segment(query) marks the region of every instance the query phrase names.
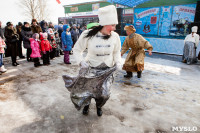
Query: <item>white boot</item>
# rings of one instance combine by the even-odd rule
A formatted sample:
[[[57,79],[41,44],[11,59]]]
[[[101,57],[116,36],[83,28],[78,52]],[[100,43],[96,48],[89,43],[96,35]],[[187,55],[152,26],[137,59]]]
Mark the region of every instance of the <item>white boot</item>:
[[[0,66],[0,72],[4,73],[5,72],[8,70],[4,68],[4,66],[3,64],[1,68]]]

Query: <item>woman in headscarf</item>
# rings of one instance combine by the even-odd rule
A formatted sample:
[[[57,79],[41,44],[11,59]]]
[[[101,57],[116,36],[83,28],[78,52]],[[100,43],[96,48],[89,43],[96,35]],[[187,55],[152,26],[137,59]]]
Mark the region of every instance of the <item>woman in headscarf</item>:
[[[115,68],[120,68],[121,57],[120,54],[121,44],[119,35],[114,31],[117,23],[118,25],[117,12],[115,6],[111,5],[99,9],[99,21],[100,19],[99,25],[93,29],[84,31],[76,43],[73,49],[75,58],[80,67],[79,75],[73,78],[66,75],[62,77],[64,78],[66,88],[71,92],[71,99],[76,108],[79,110],[84,106],[82,114],[87,115],[89,111],[89,106],[93,97],[96,101],[97,115],[101,116],[103,112],[101,108],[106,102],[109,98],[110,94],[110,90],[113,80],[113,72],[117,69]],[[82,56],[83,52],[87,47],[87,54],[85,58]]]

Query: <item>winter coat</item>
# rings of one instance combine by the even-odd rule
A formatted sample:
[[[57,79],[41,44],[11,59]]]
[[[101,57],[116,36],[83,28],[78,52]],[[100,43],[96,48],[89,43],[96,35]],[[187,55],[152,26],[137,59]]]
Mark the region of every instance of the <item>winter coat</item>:
[[[73,43],[74,45],[78,39],[80,35],[79,30],[78,29],[74,29],[74,27],[71,31],[71,36]],[[67,30],[64,30],[64,26],[63,29],[63,31],[65,31]]]
[[[57,48],[57,45],[55,40],[53,39],[52,39],[49,41],[52,48]]]
[[[38,33],[38,35],[41,31],[42,33],[42,30],[40,26],[38,25],[33,25],[32,24],[31,29],[33,33],[34,35],[34,33]]]
[[[19,41],[22,41],[23,39],[22,35],[21,34],[22,27],[17,25],[16,27],[17,31],[17,33],[19,36]]]
[[[4,40],[5,40],[4,33],[4,29],[0,27],[0,37]]]
[[[131,49],[128,54],[125,61],[125,64],[124,64],[122,69],[129,72],[136,72],[144,70],[144,61],[145,53],[144,49],[146,49],[152,51],[153,49],[153,48],[148,41],[144,39],[141,35],[134,33],[130,35],[125,39],[125,40],[122,47],[121,54],[122,54],[126,53],[127,49],[128,51],[130,47]]]
[[[31,55],[29,56],[32,58],[36,58],[41,57],[40,52],[41,52],[40,47],[39,41],[34,40],[36,39],[30,38],[30,43],[32,51]]]
[[[188,35],[187,35],[184,41],[184,45],[186,41],[192,42],[195,43],[195,47],[198,47],[199,43],[199,35],[195,33],[192,35],[192,33]]]
[[[59,37],[61,37],[61,35],[63,31],[63,25],[59,25],[58,28]]]
[[[84,37],[88,34],[89,30],[84,30],[86,31],[83,31],[80,37],[76,43],[73,49],[73,53],[74,57],[78,64],[82,61],[88,61],[90,66],[92,67],[96,67],[103,63],[105,63],[108,67],[112,67],[116,64],[120,64],[121,62],[121,55],[120,51],[121,47],[121,43],[119,35],[116,32],[112,31],[111,34],[110,38],[106,39],[103,39],[103,35],[104,36],[101,32],[98,32],[94,37],[90,38],[88,38]],[[83,52],[87,47],[88,49],[88,51],[86,56],[84,60],[83,55],[82,57]]]
[[[61,47],[61,41],[59,37],[55,37],[56,45],[57,43],[57,48],[60,49]]]
[[[47,52],[45,51],[50,51],[52,48],[48,40],[47,39],[43,39],[41,42],[41,49],[44,53],[44,51]]]
[[[1,54],[5,53],[4,48],[5,50],[6,45],[3,39],[0,37],[0,54]]]
[[[47,22],[43,20],[43,21],[40,22],[40,25],[43,33],[47,32],[48,28],[47,26]],[[45,26],[46,23],[46,28]]]
[[[30,44],[30,40],[28,39],[32,38],[33,33],[32,32],[31,28],[29,26],[28,28],[23,26],[22,29],[21,33],[23,38],[23,44],[24,48],[27,48],[25,49],[30,48],[31,48]]]
[[[73,44],[71,36],[71,33],[70,32],[66,32],[67,25],[66,27],[66,25],[63,26],[63,31],[61,35],[62,45],[63,52],[64,51],[71,51]]]
[[[18,56],[17,42],[19,39],[19,35],[17,33],[16,28],[15,30],[14,26],[12,30],[11,27],[7,27],[6,25],[4,35],[6,39],[7,48],[5,52],[5,55],[6,57],[11,56]]]

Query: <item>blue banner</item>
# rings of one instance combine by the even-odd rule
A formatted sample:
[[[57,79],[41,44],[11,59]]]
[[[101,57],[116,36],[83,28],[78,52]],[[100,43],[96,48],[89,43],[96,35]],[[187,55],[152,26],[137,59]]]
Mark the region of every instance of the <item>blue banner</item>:
[[[136,29],[136,32],[140,34],[142,34],[157,35],[158,33],[159,16],[159,14],[160,8],[158,7],[154,7],[156,8],[136,8],[134,11],[134,25]]]
[[[196,9],[196,4],[192,4],[188,5],[184,5],[174,6],[173,9],[172,20],[171,24],[170,35],[175,36],[184,36],[188,34],[189,34],[189,32],[188,25],[193,22],[194,22],[195,11]]]
[[[160,17],[159,30],[159,35],[162,36],[169,36],[170,24],[171,24],[172,12],[172,6],[163,6],[165,7],[161,7]]]
[[[146,35],[167,36],[185,36],[188,34],[189,34],[190,29],[188,29],[188,25],[194,22],[195,12],[196,8],[196,4],[191,4],[187,5],[169,6],[158,7],[148,8],[138,8],[134,9],[134,25],[136,29],[136,33]]]

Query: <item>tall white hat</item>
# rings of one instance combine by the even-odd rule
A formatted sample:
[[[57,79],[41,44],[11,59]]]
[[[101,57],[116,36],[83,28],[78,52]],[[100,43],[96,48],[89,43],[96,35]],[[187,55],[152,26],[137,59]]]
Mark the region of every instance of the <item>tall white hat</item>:
[[[192,28],[192,32],[198,33],[197,32],[198,27],[197,26],[193,26]]]
[[[106,25],[118,24],[118,20],[117,11],[114,5],[110,5],[108,6],[104,6],[106,7],[99,8],[98,13],[99,21],[99,25],[103,26]]]

